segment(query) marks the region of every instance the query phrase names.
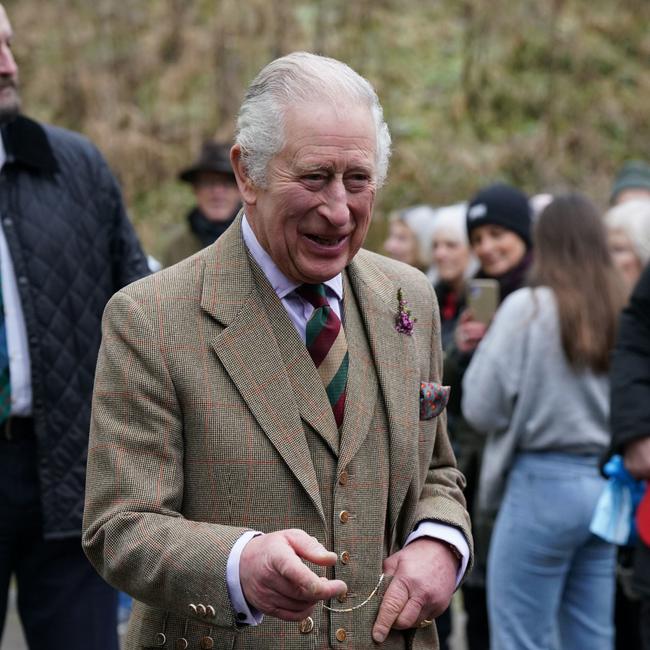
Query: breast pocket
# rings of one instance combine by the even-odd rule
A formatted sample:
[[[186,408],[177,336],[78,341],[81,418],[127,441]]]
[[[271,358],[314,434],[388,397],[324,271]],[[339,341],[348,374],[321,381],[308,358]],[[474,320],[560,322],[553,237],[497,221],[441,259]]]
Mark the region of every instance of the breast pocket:
[[[420,420],[431,420],[437,417],[445,408],[449,400],[450,390],[450,386],[444,386],[436,382],[420,382]]]

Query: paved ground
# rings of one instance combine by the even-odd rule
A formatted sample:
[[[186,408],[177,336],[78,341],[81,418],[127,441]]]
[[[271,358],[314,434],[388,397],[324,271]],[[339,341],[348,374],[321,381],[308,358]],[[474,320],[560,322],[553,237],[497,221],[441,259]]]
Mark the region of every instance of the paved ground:
[[[15,607],[15,597],[13,593],[10,596],[10,601],[4,633],[0,646],[0,650],[27,650],[27,646],[24,639]],[[454,633],[451,640],[450,650],[466,650],[466,644],[464,636],[464,614],[461,610],[459,601],[456,599],[452,606],[453,617],[454,621]]]

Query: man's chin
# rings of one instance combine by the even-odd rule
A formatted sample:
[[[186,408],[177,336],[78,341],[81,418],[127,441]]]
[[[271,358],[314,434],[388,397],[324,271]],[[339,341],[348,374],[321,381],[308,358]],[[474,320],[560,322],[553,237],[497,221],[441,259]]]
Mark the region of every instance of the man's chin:
[[[0,124],[9,122],[16,118],[20,113],[21,105],[20,98],[16,95],[13,101],[9,99],[0,102]]]

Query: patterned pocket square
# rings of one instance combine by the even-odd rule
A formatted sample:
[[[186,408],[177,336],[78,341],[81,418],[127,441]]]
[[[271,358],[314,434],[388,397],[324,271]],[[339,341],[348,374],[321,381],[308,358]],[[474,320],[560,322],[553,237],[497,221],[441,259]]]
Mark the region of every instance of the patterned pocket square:
[[[429,420],[439,415],[447,405],[450,393],[450,387],[441,385],[435,382],[421,382],[420,387],[420,420]]]

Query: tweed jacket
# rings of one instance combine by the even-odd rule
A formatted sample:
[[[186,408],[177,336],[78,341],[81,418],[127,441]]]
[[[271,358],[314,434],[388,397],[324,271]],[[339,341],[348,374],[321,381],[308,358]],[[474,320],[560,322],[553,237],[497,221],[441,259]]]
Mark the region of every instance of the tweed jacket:
[[[343,564],[326,574],[344,578],[364,596],[376,585],[383,557],[398,550],[418,522],[430,518],[458,528],[472,546],[462,491],[464,481],[457,469],[446,433],[445,417],[419,421],[419,381],[440,381],[442,368],[437,310],[433,288],[419,271],[361,250],[345,271],[345,287],[357,308],[344,320],[351,358],[345,419],[339,438],[329,402],[309,354],[273,290],[246,252],[239,218],[216,243],[184,261],[116,294],[106,309],[93,404],[83,545],[91,561],[108,581],[137,598],[126,642],[126,648],[170,647],[211,648],[372,648],[370,633],[380,601],[350,614],[325,616],[324,610],[298,625],[266,617],[260,626],[239,627],[226,590],[226,564],[232,546],[245,530],[269,531],[294,527],[304,529],[338,552],[354,544],[352,570]],[[435,629],[429,628],[414,634],[393,633],[386,647],[435,647]],[[412,337],[395,331],[400,286],[417,320]],[[333,520],[342,502],[354,515],[354,523],[338,533]],[[310,566],[321,576],[326,569]]]

